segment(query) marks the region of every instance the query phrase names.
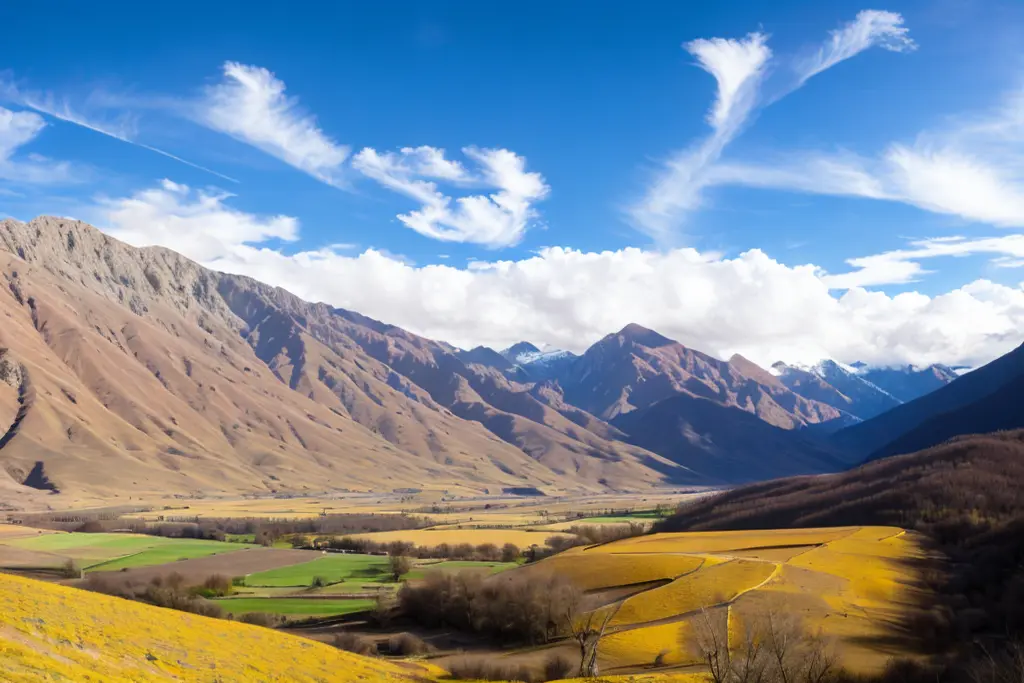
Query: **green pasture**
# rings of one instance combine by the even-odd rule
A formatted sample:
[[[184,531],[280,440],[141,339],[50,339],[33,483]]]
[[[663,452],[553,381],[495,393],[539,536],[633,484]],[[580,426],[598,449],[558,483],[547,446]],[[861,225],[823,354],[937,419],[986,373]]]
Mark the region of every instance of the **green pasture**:
[[[374,607],[376,601],[364,599],[287,598],[255,598],[244,597],[218,599],[214,601],[227,612],[236,615],[255,612],[260,612],[290,616],[333,616],[368,610]]]

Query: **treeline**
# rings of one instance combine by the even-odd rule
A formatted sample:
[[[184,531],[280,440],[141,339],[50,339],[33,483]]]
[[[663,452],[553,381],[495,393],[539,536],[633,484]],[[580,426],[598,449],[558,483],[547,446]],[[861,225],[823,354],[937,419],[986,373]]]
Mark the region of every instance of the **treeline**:
[[[431,525],[426,518],[401,514],[340,514],[304,519],[250,518],[179,517],[151,520],[126,516],[122,513],[108,512],[91,514],[72,514],[26,515],[19,521],[28,526],[86,533],[127,532],[174,538],[201,539],[223,541],[232,536],[252,536],[255,543],[269,546],[287,536],[333,534],[352,534],[419,529]]]
[[[299,534],[291,537],[293,547],[343,551],[356,553],[414,557],[418,559],[442,559],[496,562],[513,562],[524,556],[527,562],[536,561],[576,546],[601,544],[643,534],[645,530],[644,524],[624,524],[571,526],[565,535],[547,537],[542,545],[535,544],[523,550],[511,542],[501,546],[491,543],[474,545],[469,543],[455,544],[442,543],[435,546],[422,546],[407,542],[395,541],[384,543],[362,538],[347,536],[323,536],[311,537]]]
[[[507,575],[486,576],[474,571],[429,573],[422,582],[404,584],[399,591],[397,609],[400,615],[425,628],[448,628],[487,636],[504,645],[547,643],[563,634],[568,620],[574,617],[580,601],[580,593],[566,578],[554,575],[541,578],[514,573]]]
[[[189,583],[184,576],[175,571],[165,576],[156,576],[144,582],[121,576],[102,573],[90,573],[77,586],[78,588],[153,605],[214,618],[231,618],[220,605],[209,599],[228,596],[233,593],[234,580],[224,575],[214,574],[197,583]],[[261,613],[250,613],[237,616],[237,621],[264,626],[274,626],[282,622],[279,616]]]
[[[656,526],[655,531],[792,528],[824,526],[871,525],[898,526],[923,533],[935,551],[948,561],[921,560],[910,565],[920,578],[923,599],[914,617],[902,625],[908,638],[939,653],[955,652],[963,659],[989,656],[996,658],[1014,638],[1024,633],[1024,485],[1024,431],[962,437],[917,453],[875,461],[845,473],[820,477],[799,477],[748,486],[680,507],[676,514]]]

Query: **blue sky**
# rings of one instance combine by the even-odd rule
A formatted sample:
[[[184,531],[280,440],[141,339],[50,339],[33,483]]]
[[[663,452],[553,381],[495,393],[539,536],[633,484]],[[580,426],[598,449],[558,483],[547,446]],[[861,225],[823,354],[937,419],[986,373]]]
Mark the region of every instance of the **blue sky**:
[[[136,3],[6,3],[0,9],[6,44],[0,62],[0,213],[25,221],[43,213],[78,217],[137,245],[166,245],[213,267],[240,272],[461,345],[504,344],[523,338],[578,349],[633,319],[716,355],[742,352],[761,362],[831,356],[845,361],[979,363],[1016,345],[1024,311],[1020,268],[1024,260],[1024,86],[1024,5],[1015,1],[935,0],[867,5],[841,2],[339,3],[311,8],[182,2],[140,10]]]

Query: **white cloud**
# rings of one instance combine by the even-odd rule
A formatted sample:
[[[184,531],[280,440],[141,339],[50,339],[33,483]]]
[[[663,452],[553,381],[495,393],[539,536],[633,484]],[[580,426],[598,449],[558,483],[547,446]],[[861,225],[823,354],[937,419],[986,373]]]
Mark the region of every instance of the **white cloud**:
[[[232,259],[244,245],[274,239],[293,241],[298,238],[298,220],[285,216],[260,217],[234,209],[224,202],[233,195],[221,192],[196,191],[184,185],[164,179],[158,187],[140,191],[129,197],[100,199],[90,218],[116,238],[136,246],[161,245],[180,252],[197,261],[210,262],[220,259]]]
[[[137,121],[129,112],[123,112],[117,120],[101,120],[88,116],[72,107],[71,103],[66,99],[61,99],[49,92],[29,92],[23,91],[9,81],[0,80],[0,99],[16,102],[20,105],[51,117],[150,151],[191,167],[211,174],[226,180],[237,183],[236,179],[190,161],[159,148],[142,143],[137,140]]]
[[[823,276],[823,280],[830,288],[839,289],[909,283],[928,273],[921,264],[921,260],[945,257],[964,257],[979,254],[997,255],[990,262],[997,267],[1019,267],[1024,261],[1024,235],[1014,234],[995,237],[969,239],[962,237],[946,237],[912,241],[907,249],[894,250],[864,257],[852,258],[845,262],[856,269],[847,273]]]
[[[57,162],[35,154],[18,155],[19,149],[31,142],[42,132],[46,125],[45,121],[36,113],[25,111],[12,111],[0,106],[0,179],[15,183],[29,184],[66,182],[74,179],[71,167],[67,162]]]
[[[686,214],[701,206],[703,189],[711,185],[721,183],[724,176],[749,176],[749,172],[741,167],[721,172],[718,168],[722,154],[756,112],[791,93],[813,76],[873,46],[879,46],[892,51],[905,52],[916,47],[908,35],[901,15],[890,12],[869,10],[860,12],[854,21],[830,33],[830,37],[810,59],[790,61],[797,74],[797,80],[775,88],[774,93],[767,97],[761,95],[772,66],[776,60],[766,44],[767,35],[755,32],[740,40],[719,38],[695,40],[684,45],[697,59],[700,66],[716,78],[717,90],[714,103],[707,117],[713,132],[703,140],[687,149],[672,154],[658,171],[643,197],[627,210],[635,226],[661,243],[670,242]]]
[[[320,129],[315,118],[301,109],[297,100],[285,94],[285,84],[266,68],[226,61],[223,67],[224,80],[206,89],[204,99],[197,105],[196,118],[200,123],[251,145],[328,184],[342,185],[342,165],[349,156],[349,148],[334,141]]]
[[[683,213],[698,208],[701,199],[700,194],[706,182],[704,171],[718,160],[724,149],[740,131],[755,105],[760,81],[772,53],[766,45],[767,36],[754,32],[741,40],[716,39],[692,41],[683,46],[697,58],[700,66],[715,77],[717,85],[716,98],[707,118],[714,131],[694,147],[673,154],[658,173],[642,200],[628,210],[635,225],[656,240],[667,241]]]
[[[830,39],[810,58],[796,64],[800,83],[829,68],[873,46],[896,52],[907,52],[916,49],[916,44],[908,35],[909,31],[904,25],[903,17],[898,13],[875,10],[862,10],[854,20],[841,28],[830,32]]]
[[[105,200],[101,208],[115,234],[136,244],[163,244],[219,270],[248,275],[288,289],[301,297],[354,310],[433,338],[468,347],[481,343],[500,348],[523,339],[578,351],[629,322],[644,324],[693,347],[725,358],[736,351],[764,365],[779,359],[813,361],[827,355],[846,362],[980,364],[1018,345],[1024,324],[1024,289],[980,280],[937,297],[908,293],[892,296],[854,286],[840,296],[830,289],[830,276],[814,265],[786,266],[755,249],[729,259],[685,248],[659,252],[633,248],[595,253],[555,247],[518,261],[475,262],[464,268],[445,265],[416,266],[374,249],[355,255],[328,248],[288,255],[259,242],[271,238],[294,239],[298,227],[294,218],[256,216],[229,207],[227,196],[201,194],[170,182],[124,199]],[[954,238],[918,242],[880,260],[895,263],[968,253],[990,253],[996,256],[1024,255],[1024,243],[1004,237],[989,242]]]
[[[944,129],[925,133],[909,144],[894,143],[875,158],[858,157],[850,154],[804,153],[781,158],[768,163],[720,163],[709,176],[709,184],[737,184],[830,195],[852,196],[901,202],[932,212],[946,214],[999,227],[1024,227],[1024,89],[1010,95],[995,111],[975,120],[961,120]]]
[[[468,171],[461,163],[447,159],[443,150],[425,146],[414,148],[403,148],[397,152],[380,153],[371,148],[365,148],[353,157],[353,168],[383,185],[420,203],[422,208],[398,216],[399,220],[408,227],[425,236],[443,241],[476,243],[490,247],[508,246],[519,242],[536,215],[533,204],[547,197],[549,188],[539,173],[526,171],[526,159],[506,149],[482,149],[467,147],[461,151],[478,166],[475,172]],[[465,186],[480,186],[496,189],[492,194],[463,196],[455,199],[441,192],[435,180]]]

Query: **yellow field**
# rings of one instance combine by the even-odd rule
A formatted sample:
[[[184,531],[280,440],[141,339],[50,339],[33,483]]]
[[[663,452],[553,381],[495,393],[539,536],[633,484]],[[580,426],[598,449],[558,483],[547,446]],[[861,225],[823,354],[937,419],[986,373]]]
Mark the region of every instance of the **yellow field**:
[[[892,629],[913,602],[909,559],[923,557],[917,537],[894,527],[849,527],[845,528],[734,532],[707,532],[643,536],[587,548],[575,548],[520,571],[564,573],[606,603],[623,601],[601,645],[602,671],[607,674],[640,669],[669,671],[694,664],[685,646],[686,635],[702,608],[713,609],[729,621],[730,633],[738,635],[745,620],[769,610],[800,616],[809,631],[819,631],[833,642],[843,665],[855,672],[878,672],[897,652],[891,648]],[[672,582],[648,586],[642,585],[662,579]]]
[[[56,585],[0,574],[0,659],[3,663],[3,681],[13,683],[44,681],[115,683],[170,681],[336,681],[423,681],[425,669],[410,668],[352,655],[329,646],[265,628],[207,618]]]
[[[512,543],[523,549],[534,545],[543,546],[547,538],[561,536],[567,538],[568,534],[549,532],[535,532],[512,529],[469,529],[443,530],[422,529],[416,530],[391,531],[352,535],[353,539],[364,539],[382,543],[397,541],[413,543],[420,546],[433,547],[442,544],[455,545],[465,543],[476,545],[491,543],[500,546],[507,543]]]

